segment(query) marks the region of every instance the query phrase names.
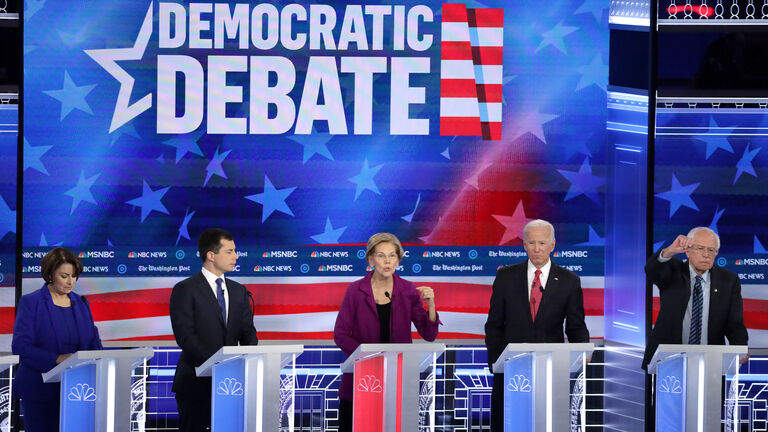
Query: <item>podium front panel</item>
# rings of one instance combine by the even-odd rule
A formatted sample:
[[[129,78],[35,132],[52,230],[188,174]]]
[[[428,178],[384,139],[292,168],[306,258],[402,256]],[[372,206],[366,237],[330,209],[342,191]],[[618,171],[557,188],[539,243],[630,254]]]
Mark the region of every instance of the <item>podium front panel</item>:
[[[534,431],[534,425],[533,355],[525,355],[507,361],[504,366],[504,431],[511,431],[519,430],[524,431]]]
[[[239,432],[244,431],[245,408],[244,404],[245,394],[245,368],[243,359],[236,359],[219,364],[213,369],[212,416],[212,430]]]
[[[384,390],[386,377],[385,356],[376,356],[355,363],[354,379],[353,414],[353,432],[384,432],[384,404],[386,396]]]
[[[659,364],[657,368],[656,383],[656,430],[661,431],[670,432],[685,431],[686,421],[686,390],[687,379],[686,360],[682,355],[678,358],[673,358]]]
[[[95,432],[95,422],[98,397],[108,397],[97,393],[97,368],[95,364],[89,364],[68,370],[63,375],[61,382],[61,432]]]

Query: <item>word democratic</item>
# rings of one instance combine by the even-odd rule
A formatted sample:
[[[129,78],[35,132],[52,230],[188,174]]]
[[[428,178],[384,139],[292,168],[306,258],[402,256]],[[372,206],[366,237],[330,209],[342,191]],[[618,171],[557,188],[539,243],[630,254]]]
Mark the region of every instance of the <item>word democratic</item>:
[[[331,135],[349,135],[339,74],[350,74],[354,77],[353,134],[368,135],[373,133],[373,84],[376,74],[389,74],[390,102],[389,133],[393,135],[428,135],[429,118],[410,118],[409,105],[425,103],[426,88],[410,85],[412,75],[433,73],[430,59],[425,53],[433,44],[434,36],[423,30],[422,24],[434,21],[433,11],[425,5],[347,5],[341,16],[332,6],[320,4],[309,5],[289,4],[279,9],[271,3],[252,4],[194,3],[186,5],[162,1],[159,5],[159,28],[157,64],[157,133],[177,134],[195,131],[205,121],[208,134],[282,134],[294,127],[294,134],[311,134],[314,121],[326,121]],[[285,55],[244,55],[255,50],[283,54],[305,49],[319,54],[292,59]],[[247,118],[228,113],[228,104],[244,104],[247,91]],[[298,69],[304,77],[298,107],[291,93],[296,87]],[[229,77],[246,77],[249,82],[244,85],[231,85]],[[323,52],[345,52],[340,58]],[[382,52],[380,56],[371,56],[369,52]],[[400,55],[407,50],[410,55]]]

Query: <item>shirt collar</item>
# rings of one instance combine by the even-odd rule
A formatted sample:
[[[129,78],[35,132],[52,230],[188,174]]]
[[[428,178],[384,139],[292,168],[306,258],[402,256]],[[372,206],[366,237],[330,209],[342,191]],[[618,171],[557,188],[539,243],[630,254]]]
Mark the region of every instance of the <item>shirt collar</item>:
[[[689,266],[689,272],[691,281],[695,281],[695,277],[698,276],[698,275],[689,262],[688,268]],[[709,283],[710,279],[710,270],[708,270],[701,275],[700,275],[702,278],[704,283]]]
[[[219,277],[214,274],[207,269],[203,267],[201,272],[208,282],[210,286],[215,287],[216,285],[216,281]],[[225,276],[223,274],[220,279],[224,280]]]
[[[548,275],[552,264],[552,262],[550,258],[545,265],[540,269],[542,275]],[[528,272],[531,274],[535,274],[535,270],[538,269],[533,264],[529,258],[528,263]]]

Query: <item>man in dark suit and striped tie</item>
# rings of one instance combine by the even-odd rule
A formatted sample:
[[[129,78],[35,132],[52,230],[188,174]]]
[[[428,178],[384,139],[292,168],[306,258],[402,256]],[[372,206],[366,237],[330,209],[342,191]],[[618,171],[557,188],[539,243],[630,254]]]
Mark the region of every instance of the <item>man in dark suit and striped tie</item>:
[[[648,279],[658,286],[660,295],[660,308],[657,320],[648,341],[642,366],[645,370],[659,344],[699,344],[724,345],[726,337],[730,345],[748,345],[748,335],[743,319],[743,309],[740,282],[737,275],[713,264],[721,246],[719,236],[708,227],[695,227],[685,236],[679,235],[671,245],[650,257],[645,268]],[[688,261],[684,262],[674,256],[686,253]]]
[[[198,241],[198,250],[203,263],[201,272],[176,284],[173,289],[170,300],[170,317],[175,339],[181,350],[175,374],[173,388],[176,398],[179,415],[179,431],[184,432],[204,432],[211,426],[211,378],[198,378],[194,370],[224,346],[247,345],[257,345],[258,341],[248,292],[244,286],[224,276],[224,273],[234,270],[238,256],[232,234],[220,228],[209,228],[201,234]]]

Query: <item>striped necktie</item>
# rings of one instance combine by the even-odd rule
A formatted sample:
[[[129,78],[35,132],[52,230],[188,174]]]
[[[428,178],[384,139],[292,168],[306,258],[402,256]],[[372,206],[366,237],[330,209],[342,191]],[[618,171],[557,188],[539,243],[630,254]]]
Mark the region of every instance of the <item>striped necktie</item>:
[[[691,312],[691,327],[688,344],[701,344],[703,300],[702,283],[703,277],[696,275],[693,294],[693,300]]]

